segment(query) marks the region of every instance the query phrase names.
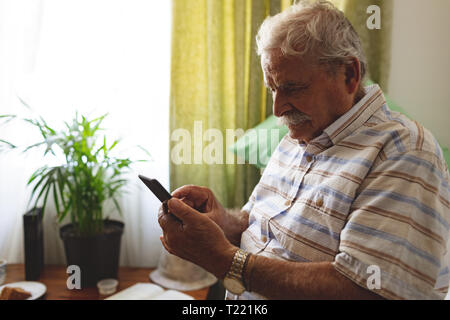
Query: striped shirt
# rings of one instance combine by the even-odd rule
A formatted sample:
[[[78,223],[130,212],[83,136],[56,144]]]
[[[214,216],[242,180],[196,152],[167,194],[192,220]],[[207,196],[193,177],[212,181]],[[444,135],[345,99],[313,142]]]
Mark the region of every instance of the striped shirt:
[[[450,220],[449,173],[440,148],[430,132],[417,123],[389,109],[378,85],[366,87],[366,96],[307,145],[301,144],[286,135],[275,150],[248,202],[242,209],[249,213],[249,227],[241,236],[241,248],[252,253],[272,258],[300,262],[330,261],[338,271],[361,286],[389,299],[443,299],[448,288],[449,278],[446,251]],[[258,299],[263,297],[255,293],[246,292],[238,297],[227,292],[226,299]]]

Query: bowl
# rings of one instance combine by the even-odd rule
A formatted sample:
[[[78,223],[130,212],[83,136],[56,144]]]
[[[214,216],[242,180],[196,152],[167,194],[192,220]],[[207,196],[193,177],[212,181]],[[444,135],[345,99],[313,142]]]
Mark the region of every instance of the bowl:
[[[118,284],[118,280],[114,279],[102,279],[104,280],[100,280],[97,284],[97,286],[99,290],[100,295],[109,295],[115,293],[117,289]]]
[[[216,282],[217,278],[199,266],[169,253],[163,248],[159,261],[157,269],[149,274],[151,281],[166,288],[182,291],[187,291],[196,290],[210,286]]]

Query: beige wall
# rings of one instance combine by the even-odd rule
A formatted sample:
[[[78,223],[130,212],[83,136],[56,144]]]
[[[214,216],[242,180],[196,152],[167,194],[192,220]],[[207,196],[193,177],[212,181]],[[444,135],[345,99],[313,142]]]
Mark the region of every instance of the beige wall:
[[[394,0],[392,47],[391,72],[388,90],[389,96],[407,111],[410,116],[432,131],[435,136],[443,146],[450,147],[450,0]]]

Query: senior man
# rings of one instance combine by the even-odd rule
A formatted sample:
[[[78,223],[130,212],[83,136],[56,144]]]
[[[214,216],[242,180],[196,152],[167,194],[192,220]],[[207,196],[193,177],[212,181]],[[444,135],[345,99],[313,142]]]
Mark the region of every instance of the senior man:
[[[311,5],[295,5],[288,10],[266,20],[258,33],[257,42],[266,84],[273,94],[273,113],[289,127],[289,133],[280,142],[246,205],[238,211],[224,209],[208,188],[189,185],[177,189],[168,203],[168,211],[159,210],[159,222],[163,230],[162,243],[169,252],[198,264],[224,281],[228,299],[378,299],[442,299],[449,283],[445,257],[449,226],[449,174],[439,146],[430,133],[420,125],[395,112],[390,111],[378,85],[362,87],[366,65],[359,38],[345,16],[330,3],[320,2]]]

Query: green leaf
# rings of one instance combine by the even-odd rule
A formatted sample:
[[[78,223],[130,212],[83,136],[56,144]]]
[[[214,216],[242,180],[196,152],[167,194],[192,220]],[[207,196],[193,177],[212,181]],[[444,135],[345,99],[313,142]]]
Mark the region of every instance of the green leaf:
[[[0,119],[6,118],[4,119],[7,119],[3,121],[2,125],[5,125],[16,118],[18,117],[14,115],[0,115]]]
[[[42,204],[43,211],[46,207],[47,199],[49,194],[50,188],[51,190],[51,185],[49,185],[49,186],[46,190],[45,197],[44,195],[43,206]]]
[[[23,150],[23,154],[24,153],[33,148],[37,147],[46,143],[47,142],[44,141],[37,143],[29,146]]]
[[[39,127],[39,123],[37,122],[33,119],[30,119],[26,118],[22,120],[26,122],[27,122],[33,125],[34,126]]]
[[[55,130],[49,127],[46,122],[42,117],[42,115],[40,118],[42,122],[41,127],[45,128],[53,135],[57,134],[56,133]]]
[[[98,155],[100,151],[104,150],[105,146],[105,142],[104,141],[103,145],[98,148],[94,154],[94,157],[98,157],[96,156]]]
[[[64,208],[64,211],[66,208],[66,201],[64,193],[64,187],[66,179],[63,178],[62,168],[58,168],[57,171],[57,177],[56,177],[58,185],[59,193],[60,198]]]
[[[27,183],[27,185],[31,184],[40,174],[41,176],[41,173],[47,169],[48,169],[48,166],[44,166],[40,168],[35,171],[30,178]]]
[[[152,156],[148,150],[143,147],[139,145],[137,147],[143,151],[149,156],[151,161],[152,161],[154,160]]]
[[[45,191],[44,202],[42,206],[43,210],[45,210],[46,199],[49,191],[52,185],[52,180],[53,180],[51,175],[46,176],[48,177],[46,181],[41,188],[39,193],[35,201],[35,207],[37,207],[39,201],[44,194]],[[38,189],[34,189],[32,194],[34,194],[35,190],[37,190]],[[45,179],[45,177],[43,177],[41,181]],[[33,196],[29,199],[31,200],[33,197]]]
[[[44,174],[44,175],[40,177],[40,179],[37,183],[33,188],[30,198],[30,203],[34,197],[35,193],[39,190],[40,186],[44,181],[48,180],[49,175],[51,174],[51,171],[48,172]]]
[[[93,129],[93,132],[97,132],[98,129],[99,131],[99,127],[101,123],[102,123],[104,119],[108,114],[108,113],[105,114],[99,117],[92,120],[91,123],[97,122]]]
[[[108,151],[112,150],[115,146],[119,143],[120,139],[118,139],[114,141],[112,145],[108,148]]]
[[[106,136],[104,136],[103,139],[103,145],[104,157],[106,158],[107,153],[106,140]]]
[[[22,104],[26,107],[31,110],[31,107],[19,96],[17,96],[17,97]]]
[[[61,214],[60,213],[60,210],[58,198],[57,188],[57,184],[55,182],[53,185],[53,194],[55,205],[55,207],[57,215]]]
[[[69,201],[68,202],[64,207],[64,208],[63,212],[59,215],[58,219],[58,223],[61,223],[67,215],[69,211],[72,206],[72,197],[69,197]],[[76,220],[72,219],[72,223],[75,223],[75,221]]]
[[[114,196],[112,199],[115,206],[121,216],[123,215],[122,212],[121,208],[116,198]]]
[[[9,148],[17,148],[17,146],[13,144],[12,143],[2,139],[0,139],[0,143],[1,142],[8,145]]]

